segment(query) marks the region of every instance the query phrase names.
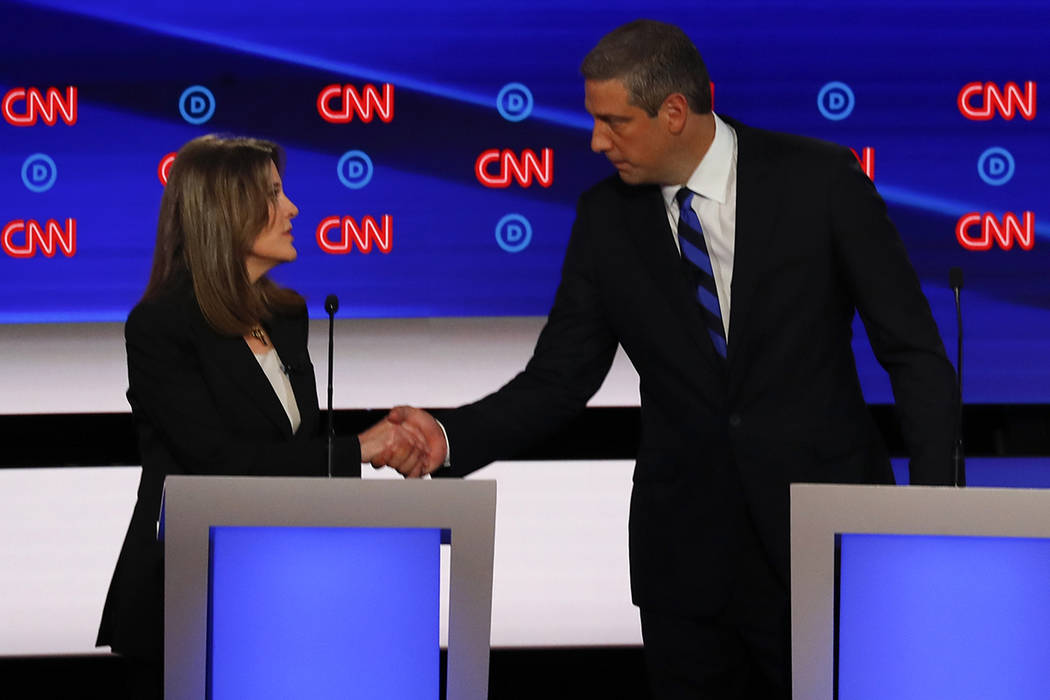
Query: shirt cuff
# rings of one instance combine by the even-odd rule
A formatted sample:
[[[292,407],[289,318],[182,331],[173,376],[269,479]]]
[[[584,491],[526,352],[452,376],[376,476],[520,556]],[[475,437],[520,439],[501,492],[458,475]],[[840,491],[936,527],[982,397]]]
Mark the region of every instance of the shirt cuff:
[[[444,437],[446,449],[445,459],[444,460],[440,467],[450,467],[451,450],[447,432],[441,421],[435,419],[435,421],[441,429]]]

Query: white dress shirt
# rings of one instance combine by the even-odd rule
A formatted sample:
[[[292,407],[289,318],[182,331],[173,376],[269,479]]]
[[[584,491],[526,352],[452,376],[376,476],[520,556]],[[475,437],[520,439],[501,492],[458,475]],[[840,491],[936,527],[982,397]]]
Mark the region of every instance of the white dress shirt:
[[[715,136],[708,150],[686,183],[661,187],[669,223],[677,247],[681,250],[677,232],[679,209],[675,196],[681,187],[687,187],[696,194],[691,204],[701,224],[712,265],[726,338],[729,339],[730,300],[735,243],[737,148],[737,139],[734,129],[714,114]]]

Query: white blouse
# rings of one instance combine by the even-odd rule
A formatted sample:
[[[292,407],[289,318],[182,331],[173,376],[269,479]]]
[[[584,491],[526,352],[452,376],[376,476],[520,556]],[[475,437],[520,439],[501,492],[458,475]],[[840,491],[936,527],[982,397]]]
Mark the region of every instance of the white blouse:
[[[253,353],[273,388],[288,417],[293,433],[297,431],[301,423],[301,417],[293,391],[287,375],[283,369],[283,365],[275,348],[271,347],[263,354]]]

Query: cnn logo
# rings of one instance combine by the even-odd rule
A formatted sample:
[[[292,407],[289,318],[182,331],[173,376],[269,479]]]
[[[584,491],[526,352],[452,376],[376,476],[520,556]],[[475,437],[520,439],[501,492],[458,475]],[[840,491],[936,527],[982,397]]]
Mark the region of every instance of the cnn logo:
[[[316,104],[319,115],[326,121],[331,123],[342,124],[351,122],[356,117],[367,124],[377,117],[384,123],[389,123],[394,117],[394,86],[386,82],[379,91],[373,84],[366,84],[360,93],[354,85],[331,84],[322,89],[318,96]]]
[[[65,94],[51,86],[43,93],[35,87],[24,88],[20,87],[11,88],[4,96],[0,108],[5,119],[10,125],[24,127],[34,126],[41,119],[49,126],[54,126],[60,117],[65,124],[72,126],[76,124],[78,116],[77,89],[74,85],[65,88]]]
[[[386,255],[392,248],[392,216],[382,215],[379,223],[372,216],[364,216],[360,224],[351,216],[331,216],[322,220],[317,227],[316,236],[317,242],[322,251],[331,254],[347,254],[356,246],[361,253],[367,254],[371,252],[373,245]],[[338,240],[332,240],[332,231],[338,231]]]
[[[166,186],[169,178],[170,172],[175,160],[176,152],[171,152],[163,156],[158,165],[157,171],[157,175],[162,185]]]
[[[0,246],[7,255],[13,258],[33,258],[40,252],[47,257],[52,257],[60,250],[65,257],[73,257],[76,252],[76,219],[66,218],[64,227],[54,220],[47,220],[43,225],[35,220],[17,220],[9,222],[3,229],[0,235]]]
[[[533,150],[525,149],[520,157],[510,150],[490,149],[481,153],[475,161],[475,174],[479,182],[487,188],[505,188],[510,186],[512,179],[523,187],[530,187],[534,180],[544,187],[550,187],[553,181],[553,151],[549,148],[543,148],[539,157]]]
[[[980,251],[990,250],[996,243],[1002,250],[1010,250],[1016,241],[1020,248],[1027,251],[1033,249],[1035,238],[1035,219],[1033,211],[1025,211],[1019,219],[1014,213],[1008,212],[1000,220],[991,213],[968,213],[958,220],[956,228],[957,239],[961,246],[967,250]]]
[[[873,182],[875,171],[875,152],[873,148],[865,146],[859,154],[855,149],[850,149],[867,177]]]
[[[994,83],[971,82],[963,86],[958,95],[957,102],[959,111],[968,119],[978,121],[989,121],[997,113],[1007,120],[1012,120],[1017,113],[1026,120],[1031,121],[1036,117],[1036,82],[1026,81],[1024,91],[1014,82],[1007,82],[1002,89]]]

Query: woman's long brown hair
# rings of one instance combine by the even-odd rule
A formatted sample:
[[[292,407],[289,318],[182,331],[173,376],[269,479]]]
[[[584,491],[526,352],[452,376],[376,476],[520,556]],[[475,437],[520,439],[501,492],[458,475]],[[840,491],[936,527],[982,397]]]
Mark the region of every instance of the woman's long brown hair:
[[[244,264],[254,241],[274,214],[270,163],[283,172],[284,155],[278,144],[258,139],[209,135],[197,138],[184,145],[176,155],[161,202],[151,276],[142,299],[148,300],[169,289],[188,273],[198,303],[206,320],[219,333],[232,336],[243,335],[274,312],[289,312],[304,307],[304,301],[296,292],[279,286],[264,276],[252,284]]]

